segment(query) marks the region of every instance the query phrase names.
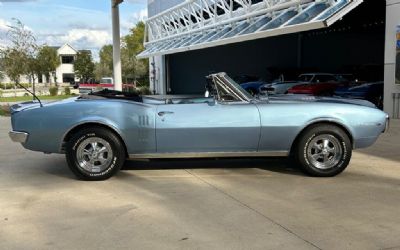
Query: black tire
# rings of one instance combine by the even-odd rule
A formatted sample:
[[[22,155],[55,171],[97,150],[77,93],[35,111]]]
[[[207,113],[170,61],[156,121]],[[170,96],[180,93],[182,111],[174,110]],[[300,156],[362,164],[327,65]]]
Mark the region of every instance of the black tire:
[[[337,126],[326,124],[317,124],[307,129],[300,137],[297,144],[294,149],[293,155],[301,170],[305,173],[311,176],[322,177],[331,177],[337,175],[346,169],[350,161],[352,153],[352,146],[348,135],[343,130]],[[325,147],[326,140],[328,142]]]
[[[89,128],[83,129],[72,136],[66,146],[66,159],[69,167],[78,179],[92,181],[106,180],[114,175],[120,170],[124,163],[126,158],[126,155],[124,146],[120,139],[110,130],[99,127]],[[88,151],[85,147],[86,143],[89,148],[93,148],[93,144],[90,143],[90,141],[96,142],[95,147],[96,148],[103,146],[103,147],[99,149],[99,152],[95,152],[96,157],[92,153],[87,155],[87,152],[82,154],[85,150]],[[88,168],[92,165],[92,171],[89,171],[80,166],[78,158],[85,163],[88,163]],[[88,162],[84,157],[89,157],[94,159],[93,164]],[[97,158],[97,163],[101,163],[99,154],[102,154],[101,160],[106,162],[99,167],[100,164],[96,164],[96,160]],[[106,148],[107,152],[100,152],[102,148]]]

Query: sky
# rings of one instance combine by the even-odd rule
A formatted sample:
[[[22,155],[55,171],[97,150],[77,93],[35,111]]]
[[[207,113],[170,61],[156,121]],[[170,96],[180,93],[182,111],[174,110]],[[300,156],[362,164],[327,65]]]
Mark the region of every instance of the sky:
[[[28,28],[32,30],[39,44],[46,44],[50,46],[59,46],[68,43],[77,49],[88,49],[92,50],[96,59],[99,49],[104,45],[112,43],[111,16],[111,0],[0,0],[0,46],[6,45],[6,37],[8,26],[13,23],[13,18],[17,18]],[[132,27],[139,21],[145,19],[147,15],[147,0],[125,0],[120,6],[121,35],[127,34]]]

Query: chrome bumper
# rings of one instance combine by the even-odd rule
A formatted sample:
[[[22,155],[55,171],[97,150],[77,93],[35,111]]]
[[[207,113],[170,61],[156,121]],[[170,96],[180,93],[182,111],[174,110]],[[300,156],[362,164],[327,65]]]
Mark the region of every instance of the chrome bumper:
[[[386,116],[385,131],[384,129],[383,133],[388,131],[390,126],[390,119],[389,115],[386,115]]]
[[[10,137],[12,141],[20,143],[24,143],[26,142],[29,135],[29,134],[25,132],[11,131],[9,133],[9,137]]]

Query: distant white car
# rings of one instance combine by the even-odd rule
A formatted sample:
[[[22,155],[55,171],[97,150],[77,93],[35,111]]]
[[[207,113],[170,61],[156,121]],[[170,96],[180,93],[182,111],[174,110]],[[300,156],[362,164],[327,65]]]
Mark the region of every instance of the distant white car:
[[[262,85],[259,90],[260,93],[264,93],[266,92],[269,94],[286,94],[288,90],[289,89],[295,86],[299,85],[304,84],[304,82],[294,81],[278,81],[280,82],[275,82]]]
[[[85,94],[101,90],[105,89],[114,90],[114,83],[113,78],[109,77],[105,77],[101,79],[100,83],[83,83],[79,85],[79,93],[81,94]]]

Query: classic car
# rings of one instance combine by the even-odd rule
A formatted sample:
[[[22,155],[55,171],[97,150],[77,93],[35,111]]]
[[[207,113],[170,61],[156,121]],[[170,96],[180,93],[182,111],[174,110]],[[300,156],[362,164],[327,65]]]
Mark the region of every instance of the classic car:
[[[306,96],[273,96],[253,97],[244,90],[225,73],[217,73],[206,77],[206,93],[201,96],[142,96],[137,94],[106,90],[47,104],[32,102],[13,105],[11,109],[12,130],[9,135],[13,141],[21,143],[26,149],[48,153],[65,153],[68,166],[78,178],[88,180],[103,180],[115,175],[127,159],[225,157],[247,157],[290,156],[305,173],[314,176],[326,177],[337,175],[348,166],[353,149],[367,147],[373,144],[388,125],[388,115],[375,107],[372,103],[362,100],[352,100]]]
[[[298,85],[304,84],[304,82],[292,81],[278,81],[272,83],[261,85],[258,92],[260,93],[267,92],[267,93],[272,95],[275,94],[284,94],[288,93],[288,89]]]
[[[260,87],[266,84],[268,84],[264,81],[258,80],[260,81],[248,82],[240,84],[243,89],[247,91],[247,92],[253,96],[254,96],[260,93]]]
[[[343,86],[347,86],[350,82],[341,77],[337,75],[325,73],[309,73],[300,75],[298,81],[304,84],[299,84],[295,86],[288,89],[288,93],[293,94],[305,94],[319,96],[331,96],[334,92],[337,87]]]
[[[358,99],[362,99],[367,100],[375,104],[378,108],[383,109],[383,88],[384,90],[383,82],[376,82],[372,83],[367,83],[356,86],[350,87],[340,87],[336,89],[334,94],[338,96],[349,98]]]
[[[236,83],[241,84],[251,82],[255,82],[260,80],[260,77],[253,75],[236,75],[238,76],[234,76],[233,79]]]

